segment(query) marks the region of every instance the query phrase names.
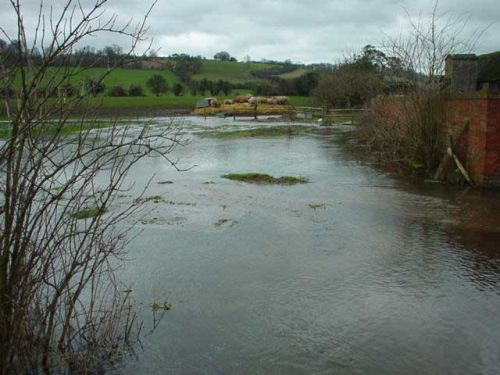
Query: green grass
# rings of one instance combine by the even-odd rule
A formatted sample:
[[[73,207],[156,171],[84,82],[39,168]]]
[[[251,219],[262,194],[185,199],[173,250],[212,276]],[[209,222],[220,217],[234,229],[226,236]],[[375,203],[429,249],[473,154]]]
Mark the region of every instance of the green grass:
[[[81,107],[83,111],[86,108],[95,108],[99,109],[101,114],[105,115],[109,112],[110,117],[116,115],[116,112],[122,116],[133,115],[148,115],[152,112],[157,111],[177,109],[194,110],[197,101],[207,96],[205,95],[199,95],[195,96],[189,95],[184,95],[177,97],[170,93],[159,97],[154,96],[134,97],[110,97],[106,96],[86,98]],[[290,97],[291,104],[297,106],[310,106],[310,98],[304,97]],[[220,96],[218,97],[221,102],[225,99],[230,99],[239,94],[246,93],[246,90],[237,90],[229,96]],[[5,113],[5,107],[0,107],[0,120],[7,120]],[[0,136],[6,137],[6,130],[0,124]],[[58,99],[49,99],[48,104],[55,101]],[[15,107],[15,102],[12,106]]]
[[[94,218],[101,215],[106,212],[105,211],[105,210],[101,208],[88,208],[90,209],[86,209],[73,213],[71,216],[76,219],[79,220],[91,218]]]
[[[302,126],[275,126],[271,127],[264,127],[252,129],[239,130],[233,131],[217,131],[200,133],[202,137],[206,137],[221,138],[225,139],[240,138],[245,138],[265,136],[271,137],[274,136],[292,136],[308,132],[312,129],[310,127]]]
[[[132,84],[138,84],[142,86],[146,94],[153,95],[147,87],[145,82],[153,75],[158,74],[164,77],[171,87],[174,83],[178,82],[178,78],[171,71],[158,70],[136,69],[124,69],[121,68],[114,70],[104,79],[105,89],[106,90],[115,85],[119,85],[127,89]],[[107,68],[87,68],[83,69],[79,68],[63,68],[49,67],[46,77],[46,82],[57,78],[69,73],[73,75],[73,76],[70,80],[73,85],[78,86],[85,82],[86,78],[99,78],[107,72]],[[21,85],[21,75],[17,74],[15,82],[15,85],[18,89]]]
[[[313,99],[309,97],[299,96],[291,96],[290,98],[289,96],[290,102],[290,104],[294,106],[308,107],[313,106]]]
[[[280,78],[287,79],[294,79],[300,77],[305,74],[311,71],[303,68],[298,68],[298,69],[279,75]]]
[[[110,116],[116,115],[116,112],[122,116],[135,115],[148,115],[152,112],[157,111],[177,109],[194,110],[197,101],[207,96],[205,95],[199,95],[195,96],[189,95],[184,95],[177,97],[170,93],[169,94],[157,97],[155,96],[133,97],[110,97],[106,96],[86,98],[81,107],[83,111],[86,108],[95,108],[99,109],[101,114],[106,115],[108,111]],[[307,97],[290,97],[290,103],[295,106],[311,106],[311,99]],[[231,95],[218,97],[221,102],[225,99],[230,99],[239,94],[248,92],[244,90],[236,90]],[[0,109],[0,120],[7,120],[5,113],[5,109],[2,105]],[[0,123],[0,136],[7,137],[6,130]],[[49,99],[48,104],[55,101],[58,99]],[[16,103],[12,103],[14,108]]]
[[[100,122],[73,123],[69,122],[61,127],[54,125],[48,124],[44,124],[43,127],[37,126],[33,127],[32,134],[42,136],[52,136],[56,134],[57,130],[61,136],[66,136],[70,134],[80,132],[85,130],[94,129],[100,129],[107,128],[113,126],[114,122],[106,122],[98,121]],[[2,123],[0,126],[0,139],[4,139],[9,137],[11,133],[11,129],[10,124]]]
[[[257,173],[243,173],[239,174],[227,174],[222,176],[222,178],[239,181],[258,184],[268,184],[287,185],[291,185],[307,183],[308,179],[302,177],[284,176],[277,178],[270,175]]]
[[[274,66],[273,64],[257,63],[234,62],[228,61],[203,60],[202,69],[200,73],[193,76],[192,79],[199,80],[205,78],[209,80],[218,80],[220,79],[229,81],[234,83],[237,82],[246,82],[259,80],[249,74],[254,70],[259,70],[268,69]]]

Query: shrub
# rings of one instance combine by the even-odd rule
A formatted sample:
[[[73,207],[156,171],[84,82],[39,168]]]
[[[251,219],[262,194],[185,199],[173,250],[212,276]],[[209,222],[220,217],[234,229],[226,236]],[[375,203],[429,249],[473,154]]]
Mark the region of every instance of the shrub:
[[[388,97],[381,97],[372,101],[367,114],[361,124],[359,135],[384,163],[390,163],[397,162],[409,167],[416,165],[421,165],[429,175],[434,172],[443,155],[445,140],[444,124],[445,108],[442,96],[439,94],[416,92],[403,97],[398,96]]]
[[[8,99],[13,98],[16,94],[14,87],[10,86],[4,86],[1,91],[1,97],[4,99]]]
[[[38,97],[43,98],[50,98],[57,97],[57,89],[53,87],[43,87],[39,89],[38,89],[36,93],[37,93]]]
[[[85,88],[87,93],[95,97],[99,94],[103,93],[105,89],[105,84],[101,81],[103,80],[88,78],[85,83]]]
[[[132,97],[144,96],[144,91],[141,85],[131,84],[129,87],[128,91],[128,95]]]
[[[127,92],[122,86],[116,85],[112,87],[111,87],[108,92],[108,95],[112,97],[123,97],[127,96]]]
[[[184,88],[180,83],[175,83],[172,88],[172,92],[173,92],[175,96],[179,96],[182,95]]]
[[[148,79],[146,83],[147,85],[153,93],[157,96],[159,96],[168,92],[169,87],[167,81],[162,75],[156,74],[154,75],[153,75]]]
[[[65,83],[67,84],[62,85],[59,91],[60,96],[67,97],[72,97],[76,95],[77,91],[76,87],[74,86],[70,83]]]

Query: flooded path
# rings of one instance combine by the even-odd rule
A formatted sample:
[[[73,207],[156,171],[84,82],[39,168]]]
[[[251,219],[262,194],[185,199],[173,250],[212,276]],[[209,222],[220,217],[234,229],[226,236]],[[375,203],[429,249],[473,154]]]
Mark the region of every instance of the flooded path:
[[[148,159],[133,171],[138,190],[152,173],[157,173],[146,195],[160,195],[163,201],[147,203],[148,212],[137,227],[139,234],[129,245],[129,260],[119,274],[132,288],[146,324],[143,348],[138,350],[138,359],[122,363],[117,373],[136,374],[497,374],[500,367],[500,194],[429,185],[415,186],[382,173],[347,157],[335,141],[340,130],[315,132],[292,137],[267,137],[232,139],[204,138],[195,133],[205,128],[249,127],[256,124],[217,119],[186,119],[185,127],[192,142],[174,153],[184,167],[197,166],[186,172],[176,172],[161,159]],[[311,183],[294,186],[260,186],[222,179],[221,174],[251,172],[308,177]],[[150,333],[153,312],[146,306],[156,301],[172,303],[173,307]]]

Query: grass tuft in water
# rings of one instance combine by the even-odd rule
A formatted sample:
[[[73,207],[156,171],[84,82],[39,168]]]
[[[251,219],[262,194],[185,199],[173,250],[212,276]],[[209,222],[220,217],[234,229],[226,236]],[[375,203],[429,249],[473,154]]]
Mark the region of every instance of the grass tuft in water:
[[[172,309],[172,305],[166,302],[162,303],[159,303],[155,302],[150,305],[152,310],[156,312],[157,311],[161,310],[164,311],[168,311]]]
[[[231,131],[215,131],[202,133],[201,136],[205,137],[222,138],[245,138],[249,137],[270,136],[292,136],[297,135],[311,131],[311,127],[301,126],[274,126],[272,127],[265,127],[250,129]]]
[[[165,202],[164,198],[162,196],[156,195],[155,196],[151,196],[143,197],[135,199],[134,203],[137,204],[142,204],[150,202],[156,203],[160,203]]]
[[[72,214],[71,216],[76,219],[79,220],[91,218],[94,218],[101,215],[105,213],[105,209],[101,208],[88,208],[90,209],[86,209],[78,211]]]
[[[284,176],[277,178],[270,175],[257,173],[241,173],[239,174],[227,174],[222,176],[222,178],[239,181],[258,184],[268,184],[285,185],[289,185],[302,184],[310,181],[306,178],[302,177]]]

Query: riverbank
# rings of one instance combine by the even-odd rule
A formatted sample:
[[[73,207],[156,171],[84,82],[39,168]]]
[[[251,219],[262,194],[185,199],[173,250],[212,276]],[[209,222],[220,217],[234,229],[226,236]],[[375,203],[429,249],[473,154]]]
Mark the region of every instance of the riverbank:
[[[160,117],[176,115],[188,115],[195,112],[196,102],[205,97],[200,95],[196,96],[187,95],[177,96],[170,94],[165,96],[121,97],[95,97],[85,98],[81,105],[72,112],[74,116],[86,114],[109,117]],[[304,97],[291,97],[290,100],[291,105],[298,106],[308,105],[310,102],[310,98]],[[270,115],[283,114],[283,110],[264,112],[263,109],[258,111],[258,115]],[[0,108],[0,119],[6,119],[5,107]],[[47,106],[49,106],[57,101],[60,103],[59,99],[48,99]],[[253,115],[253,109],[251,111],[239,114],[237,115]],[[229,96],[222,96],[217,98],[221,101],[230,98]],[[16,108],[14,101],[11,108]]]

